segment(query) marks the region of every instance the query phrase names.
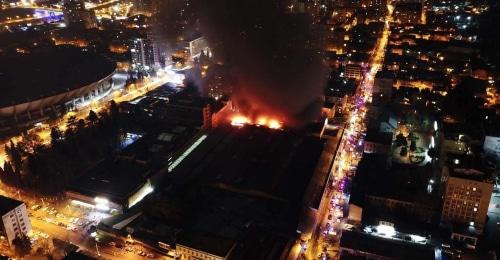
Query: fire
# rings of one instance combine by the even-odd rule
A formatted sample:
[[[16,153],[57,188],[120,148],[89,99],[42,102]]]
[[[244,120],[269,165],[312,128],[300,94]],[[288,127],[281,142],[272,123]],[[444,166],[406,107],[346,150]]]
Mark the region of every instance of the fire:
[[[236,126],[242,126],[246,124],[249,124],[250,122],[249,118],[246,117],[241,115],[237,115],[232,118],[231,119],[231,125]]]
[[[282,128],[282,124],[278,121],[273,119],[274,120],[270,120],[267,125],[269,128],[274,129],[278,129]]]
[[[255,119],[253,120],[250,118],[243,115],[235,115],[230,118],[231,125],[236,126],[243,126],[248,124],[252,125],[251,124],[259,126],[263,126],[267,127],[271,129],[279,129],[283,128],[283,124],[279,120],[265,116],[259,116]]]

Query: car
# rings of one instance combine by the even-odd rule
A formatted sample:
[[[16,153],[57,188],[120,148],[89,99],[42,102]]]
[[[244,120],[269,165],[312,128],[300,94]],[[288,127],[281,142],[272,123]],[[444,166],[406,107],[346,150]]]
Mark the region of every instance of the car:
[[[49,235],[45,233],[42,233],[41,236],[46,239],[50,238],[49,237]]]
[[[42,206],[37,204],[36,204],[32,206],[31,209],[31,210],[36,211],[42,208]]]
[[[139,254],[139,255],[144,257],[144,256],[148,255],[146,253],[141,251]]]
[[[149,258],[155,258],[155,255],[152,253],[148,253],[147,256]]]
[[[58,218],[64,218],[64,215],[61,213],[57,213],[56,216]]]
[[[61,222],[58,222],[57,224],[58,226],[65,227],[66,229],[67,225]]]
[[[115,247],[120,249],[124,247],[124,245],[120,243],[117,243],[115,246]]]

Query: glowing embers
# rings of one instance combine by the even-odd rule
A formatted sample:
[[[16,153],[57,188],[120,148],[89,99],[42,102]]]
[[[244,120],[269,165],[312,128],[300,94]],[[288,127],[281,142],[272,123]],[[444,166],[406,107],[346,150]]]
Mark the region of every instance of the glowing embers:
[[[253,120],[250,118],[246,116],[239,114],[230,117],[230,121],[231,125],[239,127],[241,127],[245,125],[251,125],[262,126],[267,127],[271,129],[282,129],[283,127],[283,123],[276,119],[265,116],[258,116],[254,119]]]

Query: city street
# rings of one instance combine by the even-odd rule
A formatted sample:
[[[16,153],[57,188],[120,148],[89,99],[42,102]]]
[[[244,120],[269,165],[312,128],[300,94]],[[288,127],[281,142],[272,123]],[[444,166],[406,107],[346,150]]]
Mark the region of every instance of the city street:
[[[366,103],[371,102],[372,89],[376,73],[381,69],[390,32],[389,23],[392,13],[393,7],[388,4],[388,14],[385,18],[385,26],[371,57],[369,70],[364,75],[356,91],[355,104],[351,104],[351,113],[348,118],[335,160],[331,172],[333,182],[331,187],[327,187],[326,191],[330,204],[328,209],[320,209],[319,229],[313,234],[306,248],[305,255],[307,259],[338,259],[340,237],[347,221],[349,202],[349,195],[350,183],[356,171],[356,167],[362,155],[363,149],[363,139],[366,131],[365,118],[367,110]]]

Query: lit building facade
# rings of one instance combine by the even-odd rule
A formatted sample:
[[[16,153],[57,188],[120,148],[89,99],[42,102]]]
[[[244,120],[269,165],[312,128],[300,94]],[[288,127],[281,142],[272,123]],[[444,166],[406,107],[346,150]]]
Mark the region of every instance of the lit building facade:
[[[362,69],[360,65],[354,64],[347,64],[345,68],[345,77],[349,78],[360,79],[362,74]]]
[[[135,38],[130,41],[129,49],[131,54],[131,64],[133,69],[137,71],[145,72],[154,71],[160,68],[160,60],[159,53],[156,48],[154,43],[150,39],[142,38]]]
[[[493,183],[460,176],[449,176],[446,183],[446,188],[444,196],[444,201],[441,218],[441,223],[455,223],[469,225],[470,227],[475,229],[476,233],[480,234],[484,228],[486,221],[487,212],[493,189]],[[457,172],[468,171],[463,169],[456,169],[453,171]],[[444,167],[444,175],[445,177],[449,167]]]
[[[0,233],[7,238],[9,245],[12,245],[12,241],[17,237],[20,237],[27,234],[31,231],[31,225],[25,203],[21,201],[15,200],[4,196],[0,196],[0,213],[2,219],[0,229]]]

